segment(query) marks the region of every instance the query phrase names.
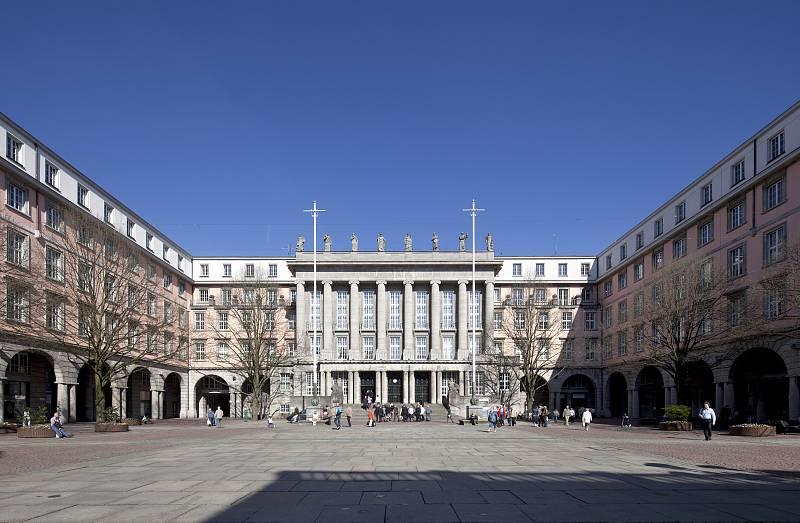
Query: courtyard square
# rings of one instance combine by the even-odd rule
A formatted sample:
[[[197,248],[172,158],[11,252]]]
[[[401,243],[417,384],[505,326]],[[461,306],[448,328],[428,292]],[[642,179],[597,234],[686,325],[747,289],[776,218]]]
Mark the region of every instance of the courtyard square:
[[[9,435],[0,437],[0,497],[3,521],[129,521],[394,521],[795,521],[800,519],[800,486],[796,471],[800,466],[800,436],[753,439],[716,434],[710,442],[703,441],[701,433],[666,433],[643,427],[621,432],[616,426],[596,424],[587,433],[578,426],[534,428],[526,422],[488,434],[483,426],[448,425],[439,420],[428,423],[386,423],[367,429],[359,418],[353,427],[335,431],[328,426],[280,422],[270,431],[264,424],[231,421],[220,430],[193,423],[163,422],[118,434],[95,434],[89,425],[70,425],[76,436],[67,440],[22,440]]]

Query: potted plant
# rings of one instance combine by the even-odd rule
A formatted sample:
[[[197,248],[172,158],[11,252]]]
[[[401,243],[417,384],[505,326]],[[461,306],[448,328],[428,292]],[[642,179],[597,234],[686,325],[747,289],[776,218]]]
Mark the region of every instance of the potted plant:
[[[129,425],[121,420],[115,407],[108,407],[98,413],[98,420],[95,424],[95,432],[124,432],[129,430]]]
[[[4,422],[0,422],[0,434],[13,433],[11,432],[16,433],[18,428],[17,424],[13,423]]]
[[[34,408],[30,410],[30,427],[17,427],[17,437],[22,438],[50,438],[55,437],[55,433],[50,428],[49,424],[48,411],[47,407],[42,405]]]
[[[735,436],[758,437],[767,437],[776,435],[776,428],[774,425],[760,424],[741,424],[729,426],[729,435]]]
[[[670,431],[687,431],[691,430],[691,423],[688,421],[691,411],[690,407],[683,405],[669,405],[664,408],[664,415],[665,421],[659,422],[659,429]]]

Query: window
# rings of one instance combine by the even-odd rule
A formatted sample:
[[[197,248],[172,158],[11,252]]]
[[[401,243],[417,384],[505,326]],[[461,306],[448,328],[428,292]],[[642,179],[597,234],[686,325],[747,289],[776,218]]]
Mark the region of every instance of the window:
[[[428,340],[427,336],[415,336],[415,360],[428,360]]]
[[[729,295],[728,300],[728,320],[729,326],[734,327],[741,325],[744,320],[746,300],[746,295],[744,291]]]
[[[81,206],[88,209],[89,205],[89,190],[81,184],[77,184],[77,203]]]
[[[146,337],[146,352],[152,354],[156,354],[156,334],[153,330],[148,330]]]
[[[729,206],[727,210],[727,226],[729,231],[733,230],[746,223],[746,216],[745,201],[741,200]]]
[[[634,295],[633,308],[633,317],[638,318],[642,315],[643,311],[644,301],[644,297],[641,292]]]
[[[199,302],[202,304],[208,304],[209,302],[209,290],[207,289],[200,289],[199,292]]]
[[[164,355],[168,357],[172,355],[173,351],[173,339],[172,334],[164,333],[163,337],[164,349]]]
[[[6,198],[7,196],[6,205],[24,214],[28,214],[28,194],[26,189],[12,183],[8,183]]]
[[[45,250],[46,262],[46,275],[49,279],[61,282],[64,280],[64,257],[62,252],[48,245]]]
[[[524,305],[524,301],[523,290],[522,288],[512,288],[512,305],[517,306]]]
[[[538,288],[534,289],[534,300],[535,304],[545,304],[546,302],[546,289],[542,288]]]
[[[363,355],[364,359],[369,360],[375,360],[375,338],[372,336],[363,336],[362,339],[362,343]]]
[[[320,372],[317,372],[316,375],[312,372],[305,372],[304,391],[306,396],[310,396],[315,395],[319,393],[320,385]]]
[[[583,287],[581,293],[581,302],[584,303],[593,303],[593,287]]]
[[[162,248],[162,257],[164,260],[168,260],[170,251],[169,247],[165,245],[163,245]]]
[[[362,329],[370,330],[375,329],[375,293],[371,290],[366,290],[362,292]]]
[[[486,394],[486,377],[484,372],[478,371],[474,375],[476,383],[475,394],[483,395]],[[473,373],[470,372],[467,381],[467,394],[471,396],[473,393]]]
[[[231,264],[223,264],[223,277],[231,277],[232,273]]]
[[[310,336],[311,346],[315,354],[319,355],[321,352],[321,335],[315,335],[317,336]]]
[[[163,310],[164,314],[164,322],[167,323],[171,323],[173,320],[173,305],[170,303],[165,301]]]
[[[659,217],[654,223],[654,238],[659,236],[664,233],[663,222],[663,217]]]
[[[153,240],[154,238],[152,234],[148,233],[146,233],[146,248],[152,252],[154,252]]]
[[[643,248],[644,244],[644,233],[645,232],[641,231],[636,234],[635,240],[636,250]]]
[[[179,296],[183,296],[185,293],[186,287],[185,282],[181,280],[178,285],[179,285],[178,292]]]
[[[501,289],[497,287],[493,289],[493,302],[496,304],[501,302]]]
[[[498,373],[498,386],[499,390],[504,391],[508,391],[510,388],[510,373],[506,371],[502,371]]]
[[[6,316],[8,320],[26,323],[29,321],[29,311],[30,303],[29,294],[27,289],[9,284],[7,288],[6,297]]]
[[[277,271],[277,264],[269,264],[268,269],[268,277],[274,278],[278,276]]]
[[[427,291],[417,291],[415,294],[415,327],[418,329],[428,329],[428,295]]]
[[[585,361],[594,361],[597,350],[598,341],[595,337],[594,339],[585,339]]]
[[[558,288],[558,302],[559,306],[570,306],[570,294],[568,288]]]
[[[768,163],[774,160],[780,156],[785,153],[785,140],[784,131],[781,131],[769,139],[768,146]]]
[[[611,279],[604,281],[603,288],[603,293],[604,297],[608,297],[611,296],[612,292],[612,286],[613,284]]]
[[[684,236],[673,241],[673,259],[683,258],[686,254],[686,237]]]
[[[336,291],[336,329],[343,330],[348,329],[348,309],[349,295],[347,291]]]
[[[633,274],[634,282],[638,282],[644,278],[644,258],[640,258],[634,263],[633,270]]]
[[[537,325],[537,329],[541,330],[545,330],[549,329],[549,312],[539,312],[538,316]]]
[[[296,343],[293,341],[288,341],[287,344],[287,355],[290,357],[295,357],[296,355]]]
[[[535,268],[535,276],[538,277],[544,277],[545,275],[545,264],[543,263],[536,263]],[[521,267],[520,270],[521,272]]]
[[[701,187],[701,207],[706,205],[712,202],[713,198],[713,186],[711,181],[709,183]]]
[[[766,292],[765,299],[765,311],[767,319],[777,319],[784,315],[785,311],[784,292],[782,288],[777,287],[775,288],[771,288]]]
[[[222,305],[225,306],[230,306],[232,302],[232,290],[228,288],[226,288],[221,290],[221,297]]]
[[[90,329],[89,317],[89,313],[86,306],[79,306],[78,311],[78,322],[77,326],[78,336],[83,337],[88,337]]]
[[[503,312],[501,311],[495,311],[493,315],[493,329],[498,330],[502,329],[503,317]]]
[[[701,223],[698,227],[698,247],[704,246],[713,241],[714,237],[714,224],[713,218],[708,220]]]
[[[633,352],[642,352],[644,343],[644,327],[640,325],[634,328],[633,333]]]
[[[567,265],[566,263],[559,263],[558,266],[558,273],[559,277],[566,277],[568,276],[568,272]]]
[[[618,303],[618,313],[617,317],[620,324],[627,322],[627,300],[623,300]]]
[[[596,311],[584,311],[585,327],[584,325],[585,330],[596,330]]]
[[[455,293],[451,290],[442,291],[442,328],[448,330],[453,330],[455,327],[455,315],[454,311]]]
[[[163,285],[164,289],[169,290],[171,289],[172,281],[172,275],[168,274],[165,273],[163,277]]]
[[[22,164],[22,149],[23,145],[21,141],[9,133],[7,133],[6,153],[6,157],[10,160],[18,164]]]
[[[401,345],[401,340],[400,336],[389,336],[389,360],[401,360],[402,356]]]
[[[254,264],[246,264],[245,271],[245,277],[251,278],[255,276],[255,271]]]
[[[588,263],[581,263],[581,273],[580,273],[582,277],[586,277],[590,276],[590,264]]]
[[[481,320],[482,302],[482,293],[478,291],[474,293],[470,290],[468,294],[469,305],[468,328],[472,329],[473,328],[480,329],[482,324]]]
[[[610,270],[612,266],[612,256],[613,255],[609,254],[607,255],[606,256],[606,270]]]
[[[627,258],[627,244],[624,244],[619,247],[620,260],[623,260]]]
[[[621,290],[627,287],[627,271],[618,274],[618,289]]]
[[[512,267],[512,276],[517,277],[523,276],[522,275],[522,264],[520,263],[514,263]]]
[[[745,248],[743,244],[728,251],[728,274],[730,278],[736,278],[742,276],[746,273],[745,252]]]
[[[336,336],[337,359],[341,360],[345,360],[349,359],[349,341],[347,336]]]
[[[442,355],[443,359],[447,360],[451,360],[455,359],[455,338],[452,336],[442,336]]]
[[[108,203],[104,202],[104,221],[107,223],[112,224],[113,222],[113,218],[114,208],[110,205]]]
[[[9,228],[7,231],[7,248],[6,259],[8,262],[21,267],[27,267],[28,263],[28,252],[29,250],[28,237],[15,229]]]
[[[135,234],[135,223],[128,218],[127,219],[126,232],[128,237],[130,238],[134,238]]]
[[[603,326],[606,328],[610,328],[612,325],[612,315],[611,306],[607,306],[603,308]]]
[[[622,331],[617,334],[617,353],[619,357],[626,355],[627,351],[627,335],[626,331]]]
[[[309,328],[312,330],[319,330],[321,326],[321,312],[320,308],[321,302],[321,295],[318,289],[315,296],[313,292],[309,292],[311,299],[311,307]]]
[[[290,304],[295,304],[296,302],[297,294],[297,290],[295,289],[291,289],[290,292]]]
[[[217,359],[224,361],[228,359],[228,346],[226,342],[219,342],[217,346]]]
[[[389,329],[396,330],[401,330],[401,317],[400,313],[401,301],[401,294],[399,290],[391,290],[389,293]]]
[[[65,305],[63,300],[57,297],[52,296],[48,296],[46,300],[46,328],[60,331],[64,330]]]
[[[550,345],[549,340],[538,340],[538,359],[541,361],[548,361],[550,358]]]
[[[526,327],[526,315],[524,310],[513,310],[514,318],[514,328],[518,330],[524,330]]]
[[[731,166],[731,188],[745,180],[745,163],[744,158]]]
[[[218,330],[228,330],[229,325],[228,318],[228,312],[222,311],[218,311]]]
[[[128,338],[127,342],[128,346],[132,348],[137,346],[138,340],[138,331],[139,327],[137,323],[133,321],[129,321],[128,324],[127,338]]]
[[[147,298],[147,314],[152,317],[155,317],[157,313],[156,298],[155,294],[151,293],[148,293]]]
[[[50,186],[56,189],[59,189],[60,182],[59,171],[58,167],[57,167],[48,161],[45,161],[45,183]]]
[[[280,373],[279,389],[281,393],[286,393],[291,391],[291,373]],[[289,405],[287,403],[287,407],[286,414],[290,410],[288,409]]]
[[[268,289],[267,292],[267,305],[273,307],[278,305],[278,300],[277,289]]]
[[[664,264],[664,255],[663,248],[656,250],[652,255],[652,266],[654,271],[658,270],[662,268]]]
[[[201,264],[200,267],[200,276],[203,277],[208,277],[209,275],[209,265],[207,264]]]
[[[573,361],[574,345],[574,341],[575,340],[569,338],[561,340],[561,355],[564,360],[569,361]]]
[[[565,330],[571,329],[573,320],[573,313],[570,311],[562,311],[561,328]]]
[[[786,235],[786,230],[785,225],[782,225],[769,231],[764,234],[763,247],[764,251],[763,253],[764,265],[770,265],[784,259]]]
[[[686,217],[686,202],[682,201],[677,205],[675,207],[675,224],[682,222]]]
[[[468,343],[468,353],[470,356],[474,353],[479,354],[483,352],[481,347],[482,339],[480,335],[475,333],[474,337],[471,331],[467,339]]]
[[[183,256],[179,255],[178,254],[177,261],[177,268],[182,272],[184,272],[183,266],[184,264],[184,260]]]
[[[279,409],[280,407],[280,414],[290,414],[291,412],[291,405],[287,403],[281,403]]]
[[[785,201],[786,194],[785,193],[785,178],[781,176],[781,178],[765,186],[763,190],[763,210],[766,212],[776,207]]]

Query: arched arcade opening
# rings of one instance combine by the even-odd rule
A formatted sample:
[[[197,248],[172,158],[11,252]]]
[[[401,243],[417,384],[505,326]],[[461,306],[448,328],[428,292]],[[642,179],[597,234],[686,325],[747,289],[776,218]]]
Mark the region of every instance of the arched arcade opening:
[[[614,372],[609,376],[608,383],[608,392],[610,415],[613,417],[621,417],[626,413],[631,414],[628,410],[628,388],[627,381],[622,373],[618,372]]]
[[[96,421],[97,417],[95,402],[95,390],[96,378],[92,361],[83,365],[80,370],[78,376],[78,384],[76,388],[76,420],[81,422]],[[106,384],[102,390],[104,398],[103,408],[108,408],[112,406],[112,394],[110,385]],[[104,365],[102,370],[108,373],[108,366]]]
[[[199,417],[205,417],[208,409],[214,410],[218,407],[221,407],[225,416],[229,418],[231,414],[230,405],[230,393],[228,383],[222,378],[215,375],[208,375],[200,379],[197,383],[195,387],[197,405],[197,410]]]
[[[757,422],[783,420],[788,419],[788,409],[789,383],[786,366],[780,355],[770,349],[762,348],[754,348],[745,352],[735,360],[730,372],[730,378],[734,385],[734,409],[733,422]]]
[[[54,364],[52,358],[45,354],[33,351],[23,351],[15,354],[11,359],[6,370],[5,379],[2,383],[3,391],[3,412],[5,421],[21,420],[25,410],[43,407],[48,418],[53,414],[58,403]]]
[[[639,408],[639,412],[631,415],[635,417],[638,414],[639,419],[656,418],[660,418],[663,413],[664,405],[664,381],[661,373],[656,367],[650,366],[646,366],[640,372],[637,378],[637,389]]]

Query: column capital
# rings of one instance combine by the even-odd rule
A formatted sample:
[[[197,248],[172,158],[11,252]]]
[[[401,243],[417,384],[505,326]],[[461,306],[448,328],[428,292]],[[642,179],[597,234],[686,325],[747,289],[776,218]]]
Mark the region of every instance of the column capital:
[[[465,280],[461,279],[463,280],[458,280],[458,285],[466,285],[471,282],[469,281],[471,280]]]
[[[323,279],[322,284],[326,286],[331,286],[333,282],[332,280],[324,280]]]
[[[357,287],[360,283],[360,281],[358,280],[351,280],[348,282],[351,286],[356,285]]]
[[[431,280],[430,283],[430,285],[434,286],[438,286],[442,283],[441,282],[440,280]]]
[[[303,280],[297,280],[296,283],[297,286],[305,286],[306,282]]]
[[[376,284],[379,286],[385,286],[387,283],[387,281],[385,280],[376,280]]]
[[[490,280],[486,280],[484,283],[486,287],[491,286],[495,285],[494,284],[494,282]]]
[[[404,280],[403,283],[406,286],[412,285],[414,284],[414,280]]]

